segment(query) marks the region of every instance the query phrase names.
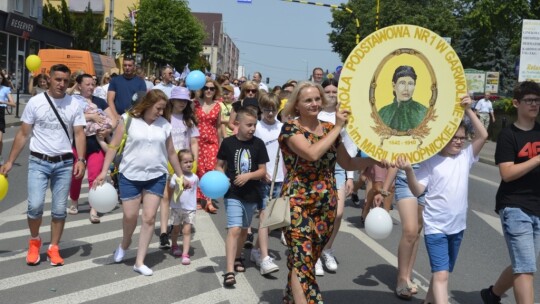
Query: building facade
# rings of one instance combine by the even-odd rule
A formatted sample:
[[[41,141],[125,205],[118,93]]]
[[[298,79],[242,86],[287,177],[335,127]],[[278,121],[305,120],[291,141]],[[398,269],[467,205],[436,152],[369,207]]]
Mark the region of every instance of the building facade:
[[[206,33],[207,33],[206,38],[203,42],[203,55],[210,64],[211,67],[209,72],[213,74],[219,75],[225,72],[230,72],[232,78],[238,78],[239,51],[234,42],[227,33],[225,33],[223,26],[224,22],[222,18],[222,14],[216,13],[207,13],[193,12],[192,14],[203,23]]]
[[[69,34],[42,26],[42,0],[4,0],[0,2],[0,68],[6,72],[11,79],[14,86],[22,91],[26,91],[29,72],[26,68],[25,63],[25,59],[30,55],[38,53],[39,49],[44,48],[71,48],[73,44],[73,37]]]

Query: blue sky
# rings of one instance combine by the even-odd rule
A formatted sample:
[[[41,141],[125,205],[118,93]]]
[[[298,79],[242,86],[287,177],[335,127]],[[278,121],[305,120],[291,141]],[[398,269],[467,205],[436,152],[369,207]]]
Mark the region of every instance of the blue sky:
[[[318,6],[287,2],[279,0],[252,0],[252,4],[239,3],[235,0],[188,0],[189,6],[192,12],[210,12],[223,14],[224,30],[235,42],[240,51],[240,64],[246,66],[246,73],[250,75],[259,70],[263,75],[263,79],[270,77],[270,85],[281,85],[289,79],[306,80],[306,66],[309,76],[314,67],[319,66],[332,72],[341,64],[339,56],[331,51],[331,46],[328,40],[328,34],[332,30],[329,24],[332,18],[330,8]],[[329,4],[341,4],[336,0],[315,1]]]

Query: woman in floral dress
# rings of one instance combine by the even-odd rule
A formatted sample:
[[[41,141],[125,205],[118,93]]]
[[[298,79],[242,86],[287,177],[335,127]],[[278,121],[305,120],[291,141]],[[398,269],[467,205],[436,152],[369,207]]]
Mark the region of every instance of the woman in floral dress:
[[[199,123],[198,127],[200,135],[199,140],[199,155],[197,167],[197,175],[200,179],[206,172],[214,170],[217,162],[217,154],[221,139],[218,132],[221,122],[221,108],[216,98],[221,95],[220,88],[217,82],[212,80],[208,80],[200,92],[200,99],[194,101],[195,114]],[[215,214],[217,210],[213,205],[211,199],[206,197],[199,188],[197,190],[198,208],[201,208],[201,201],[206,201],[205,209],[207,212]]]
[[[303,82],[296,87],[285,106],[283,117],[297,117],[284,123],[279,140],[287,172],[286,180],[282,190],[283,196],[290,192],[291,226],[284,228],[288,249],[288,257],[287,264],[289,271],[284,303],[301,303],[324,303],[315,277],[314,268],[315,264],[332,233],[337,203],[337,193],[334,175],[336,161],[346,170],[362,170],[376,162],[370,159],[350,157],[341,141],[339,134],[346,124],[349,112],[337,109],[336,114],[336,125],[320,121],[317,117],[320,111],[327,103],[324,92],[321,86],[311,82]]]

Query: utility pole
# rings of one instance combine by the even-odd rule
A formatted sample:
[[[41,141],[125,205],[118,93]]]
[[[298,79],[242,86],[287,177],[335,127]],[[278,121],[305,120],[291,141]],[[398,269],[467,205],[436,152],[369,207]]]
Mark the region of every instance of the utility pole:
[[[108,23],[108,50],[107,55],[111,57],[112,57],[113,51],[113,37],[114,17],[114,0],[110,0],[109,16]]]

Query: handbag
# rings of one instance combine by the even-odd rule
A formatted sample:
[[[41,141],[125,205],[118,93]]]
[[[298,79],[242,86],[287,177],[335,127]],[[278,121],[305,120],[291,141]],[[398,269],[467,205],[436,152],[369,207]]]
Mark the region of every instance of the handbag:
[[[288,188],[288,193],[284,196],[272,198],[274,185],[277,173],[279,163],[280,155],[280,149],[278,149],[275,164],[271,186],[270,191],[270,195],[266,210],[265,211],[265,218],[261,224],[261,228],[268,228],[269,231],[280,228],[288,226],[291,224],[290,207],[289,201],[291,193],[291,189],[290,184]],[[298,157],[296,157],[294,166],[292,170],[295,170],[297,165]]]

